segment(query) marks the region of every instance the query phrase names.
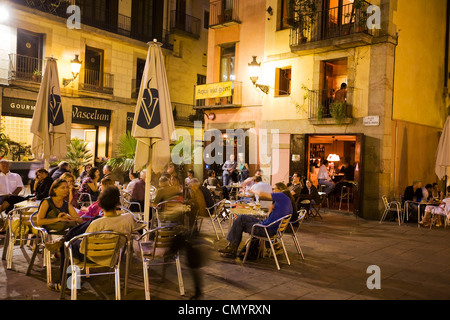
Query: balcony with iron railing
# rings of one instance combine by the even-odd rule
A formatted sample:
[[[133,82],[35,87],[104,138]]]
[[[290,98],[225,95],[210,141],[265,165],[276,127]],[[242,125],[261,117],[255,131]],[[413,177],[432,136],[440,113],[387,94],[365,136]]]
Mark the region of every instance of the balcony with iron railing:
[[[211,2],[210,7],[210,17],[209,26],[211,29],[215,29],[233,25],[240,23],[239,16],[239,0],[219,0]]]
[[[203,120],[203,113],[199,110],[194,109],[194,106],[190,104],[186,104],[173,102],[172,104],[174,121],[176,126],[194,127],[194,121],[199,121]]]
[[[44,60],[32,57],[16,54],[9,54],[9,72],[8,76],[9,80],[16,80],[29,82],[40,83],[44,66]]]
[[[79,89],[82,90],[95,92],[109,94],[113,94],[114,82],[114,75],[112,74],[101,72],[96,70],[84,69],[84,78],[83,76],[80,78]]]
[[[367,23],[368,16],[367,9],[371,4],[364,1],[358,6],[351,4],[341,6],[322,11],[318,11],[312,14],[304,14],[298,13],[297,16],[290,20],[291,27],[290,38],[290,46],[292,52],[308,54],[314,52],[319,52],[338,47],[340,48],[351,47],[358,45],[371,44],[373,36],[373,30],[368,28]]]
[[[308,118],[310,122],[317,125],[322,124],[348,124],[352,122],[353,116],[353,109],[358,99],[356,97],[354,88],[347,88],[345,95],[341,95],[341,99],[338,98],[334,92],[327,90],[306,90],[305,98],[306,98],[308,109]]]
[[[125,36],[132,39],[144,42],[152,41],[155,38],[163,44],[163,48],[173,50],[173,43],[170,43],[167,30],[158,29],[159,31],[154,30],[152,35],[144,34],[132,28],[132,18],[114,11],[102,9],[97,11],[94,15],[84,14],[81,18],[81,22],[82,24],[113,33]],[[11,0],[18,4],[66,19],[70,16],[67,11],[68,6],[73,5],[78,5],[78,1],[74,0]]]
[[[195,100],[195,109],[212,109],[231,108],[242,107],[242,81],[232,81],[231,94],[230,96],[220,97],[201,99]],[[198,87],[202,87],[210,85],[219,85],[223,83],[215,83],[217,84],[196,85],[194,91],[195,93]]]
[[[170,32],[176,32],[181,33],[197,39],[200,37],[201,20],[197,18],[183,13],[175,10],[170,12]]]

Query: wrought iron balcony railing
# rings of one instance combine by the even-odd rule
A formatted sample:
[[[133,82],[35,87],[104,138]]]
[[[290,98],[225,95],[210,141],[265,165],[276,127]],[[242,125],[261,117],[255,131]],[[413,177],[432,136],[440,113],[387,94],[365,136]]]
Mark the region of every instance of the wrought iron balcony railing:
[[[345,95],[340,95],[341,98],[337,97],[337,93],[327,90],[307,90],[306,96],[308,107],[308,120],[321,120],[329,118],[333,118],[337,120],[342,119],[351,119],[353,116],[353,107],[355,99],[354,88],[347,88]]]
[[[224,26],[232,25],[240,22],[239,17],[239,0],[219,0],[211,2],[210,7],[210,16],[209,27],[213,29]]]
[[[170,25],[171,31],[177,30],[185,33],[197,39],[200,37],[201,20],[192,16],[185,14],[175,10],[172,10],[170,18]]]
[[[44,64],[44,60],[17,54],[9,54],[9,80],[19,80],[23,81],[40,83],[41,81]]]
[[[169,42],[168,32],[159,28],[155,29],[151,35],[145,34],[132,28],[134,22],[131,17],[120,14],[116,11],[102,9],[95,12],[95,14],[89,13],[82,14],[81,23],[89,26],[125,36],[136,40],[146,42],[151,41],[155,38],[163,44],[163,48],[173,50],[173,44]],[[12,0],[13,2],[50,14],[67,19],[70,15],[66,12],[69,5],[79,5],[79,0]]]
[[[302,15],[300,12],[291,22],[290,45],[295,46],[328,39],[362,33],[373,35],[372,30],[367,27],[367,20],[368,18],[367,9],[371,4],[364,1],[362,6],[357,6],[353,4],[349,4],[333,8],[323,11],[318,11],[311,15]]]
[[[198,120],[199,121],[203,120],[203,113],[199,110],[195,110],[193,105],[173,102],[172,104],[173,110],[173,114],[175,125],[182,126],[192,126],[194,125],[194,121]]]
[[[83,80],[79,82],[79,88],[82,90],[91,91],[109,94],[113,94],[114,82],[114,74],[104,73],[96,70],[84,69],[84,78],[82,77]]]

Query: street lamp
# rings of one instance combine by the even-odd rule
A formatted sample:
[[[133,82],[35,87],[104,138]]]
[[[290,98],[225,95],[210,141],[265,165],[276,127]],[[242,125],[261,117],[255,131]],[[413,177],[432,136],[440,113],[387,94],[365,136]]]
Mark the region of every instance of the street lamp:
[[[269,86],[268,86],[257,84],[257,81],[259,77],[261,64],[256,61],[257,56],[253,56],[253,59],[251,63],[248,63],[249,69],[250,80],[252,81],[253,85],[260,89],[260,90],[266,94],[268,94],[269,90]]]
[[[76,79],[80,71],[82,63],[83,62],[79,61],[79,55],[76,54],[74,59],[71,60],[71,69],[73,77],[74,78],[70,79],[63,78],[63,85],[66,86]]]

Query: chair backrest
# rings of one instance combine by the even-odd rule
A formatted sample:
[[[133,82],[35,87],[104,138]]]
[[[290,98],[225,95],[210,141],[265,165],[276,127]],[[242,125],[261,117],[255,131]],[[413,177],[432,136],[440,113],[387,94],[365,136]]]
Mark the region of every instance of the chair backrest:
[[[156,216],[160,226],[161,223],[183,223],[184,219],[184,210],[185,210],[183,201],[175,200],[167,200],[169,201],[160,202],[156,207]]]
[[[282,236],[290,222],[291,216],[292,215],[287,215],[280,219],[279,219],[280,221],[278,225],[277,234],[280,236]]]
[[[82,263],[84,269],[87,264],[94,262],[101,266],[112,268],[120,263],[121,255],[128,242],[128,237],[123,233],[111,231],[101,231],[97,232],[85,233],[73,238],[68,242],[65,243],[70,252],[74,243],[78,243],[78,240],[81,240],[80,251],[84,256]]]
[[[384,195],[383,194],[382,199],[383,203],[386,209],[389,207],[389,203],[386,196]]]
[[[77,201],[79,206],[88,206],[92,204],[93,203],[91,194],[87,193],[80,193]]]
[[[166,226],[157,227],[142,234],[138,240],[139,246],[141,251],[142,259],[145,256],[149,256],[152,258],[163,257],[167,257],[173,254],[170,249],[175,237],[180,231],[176,226],[170,226],[166,225]],[[149,241],[147,241],[148,238],[152,239]]]

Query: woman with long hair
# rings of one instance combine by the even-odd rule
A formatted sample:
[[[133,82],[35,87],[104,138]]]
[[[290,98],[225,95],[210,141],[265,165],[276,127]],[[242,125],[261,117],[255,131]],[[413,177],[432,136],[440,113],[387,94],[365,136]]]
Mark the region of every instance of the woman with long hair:
[[[82,222],[82,220],[78,215],[72,205],[71,206],[65,198],[69,196],[69,187],[66,180],[58,178],[53,183],[49,191],[49,196],[42,201],[39,208],[37,216],[37,225],[42,226],[48,230],[62,231],[70,227]]]

